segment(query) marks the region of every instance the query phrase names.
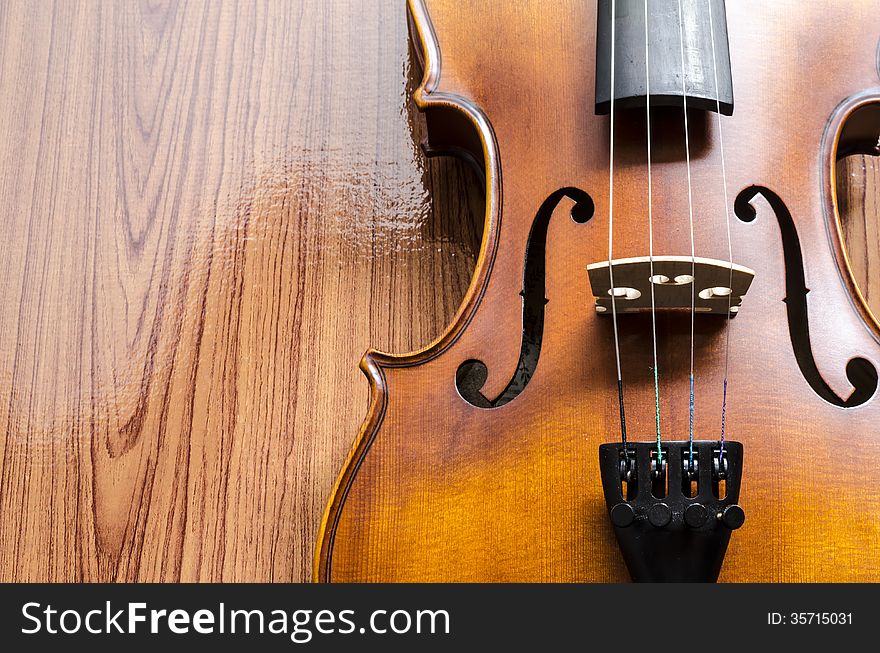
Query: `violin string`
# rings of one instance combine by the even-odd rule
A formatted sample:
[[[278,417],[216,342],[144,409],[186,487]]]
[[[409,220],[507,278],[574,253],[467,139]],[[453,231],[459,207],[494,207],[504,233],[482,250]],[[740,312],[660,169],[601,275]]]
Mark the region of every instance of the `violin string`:
[[[723,396],[721,414],[721,436],[719,456],[721,462],[724,458],[725,435],[730,359],[730,343],[733,271],[731,225],[726,164],[724,149],[723,130],[717,67],[714,22],[712,6],[712,0],[707,0],[710,26],[710,36],[712,43],[712,51],[714,78],[716,93],[716,112],[720,154],[724,203],[725,209],[729,270],[729,280],[728,287],[732,289],[728,297],[728,304],[723,384]]]
[[[684,124],[686,157],[691,254],[691,289],[690,326],[690,368],[689,379],[690,383],[689,406],[689,470],[693,470],[694,444],[694,415],[695,405],[694,392],[695,380],[694,367],[695,317],[695,295],[696,297],[694,218],[689,134],[687,93],[686,66],[684,42],[684,26],[682,0],[678,0],[681,62],[682,66],[682,93]]]
[[[609,278],[610,283],[615,354],[617,377],[621,438],[625,452],[627,444],[627,440],[624,397],[618,329],[616,299],[616,287],[614,283],[613,258],[614,190],[614,152],[615,130],[615,96],[616,92],[615,77],[616,21],[616,0],[611,0],[611,51],[610,62],[611,66],[610,83],[610,143],[609,166],[609,215],[608,256]]]
[[[653,349],[653,370],[655,401],[655,420],[658,470],[662,469],[661,426],[661,419],[659,385],[659,375],[655,291],[653,217],[652,168],[652,149],[651,145],[652,137],[650,107],[650,97],[651,93],[650,80],[649,15],[649,0],[645,0],[644,4],[645,14],[645,60],[646,82],[646,120],[647,142],[647,169],[649,244],[650,285],[651,303],[651,314]]]

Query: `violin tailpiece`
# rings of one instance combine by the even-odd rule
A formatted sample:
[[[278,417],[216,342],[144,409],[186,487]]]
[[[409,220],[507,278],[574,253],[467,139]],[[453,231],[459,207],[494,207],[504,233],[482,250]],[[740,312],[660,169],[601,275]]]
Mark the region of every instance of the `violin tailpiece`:
[[[662,443],[659,456],[656,442],[603,444],[599,449],[600,468],[607,509],[622,553],[632,579],[638,582],[713,582],[717,580],[732,532],[743,525],[746,516],[738,504],[742,471],[743,449],[741,443],[730,441],[672,441]]]

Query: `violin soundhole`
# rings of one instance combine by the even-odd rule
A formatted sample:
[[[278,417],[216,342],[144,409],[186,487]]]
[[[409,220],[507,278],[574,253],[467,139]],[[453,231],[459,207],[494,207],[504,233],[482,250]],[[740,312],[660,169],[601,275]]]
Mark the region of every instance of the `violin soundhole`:
[[[771,207],[779,224],[782,240],[785,270],[786,305],[790,337],[797,362],[803,376],[815,392],[824,400],[838,407],[851,408],[866,404],[875,394],[878,387],[878,373],[876,367],[864,357],[854,357],[848,363],[846,369],[847,378],[853,387],[852,393],[846,398],[839,397],[822,377],[815,360],[811,343],[807,297],[809,290],[806,285],[803,256],[798,233],[791,212],[779,196],[767,187],[754,185],[742,190],[735,200],[734,212],[742,222],[753,222],[757,214],[752,202],[758,195],[762,196]]]
[[[473,406],[481,408],[497,408],[510,402],[522,392],[530,381],[537,367],[542,347],[545,307],[548,301],[545,296],[546,244],[549,223],[556,209],[565,197],[575,202],[569,216],[577,224],[586,224],[595,214],[594,200],[585,191],[572,187],[565,187],[551,194],[542,204],[534,220],[530,231],[523,268],[522,311],[522,336],[520,354],[515,372],[502,392],[493,399],[487,398],[481,391],[488,376],[488,369],[482,361],[471,359],[463,362],[456,372],[456,386],[461,397]]]

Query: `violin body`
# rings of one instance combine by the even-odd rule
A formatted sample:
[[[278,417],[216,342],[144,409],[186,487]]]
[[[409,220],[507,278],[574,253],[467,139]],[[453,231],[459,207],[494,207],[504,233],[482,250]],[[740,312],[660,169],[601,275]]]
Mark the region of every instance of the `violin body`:
[[[472,160],[486,176],[486,213],[482,246],[471,286],[452,323],[440,338],[421,351],[399,356],[369,350],[361,363],[372,389],[371,407],[333,491],[320,532],[314,578],[333,582],[488,581],[625,581],[628,577],[608,516],[600,479],[598,446],[620,438],[612,322],[596,313],[586,266],[609,258],[609,116],[594,115],[597,3],[580,0],[501,2],[478,0],[408,0],[412,34],[425,74],[413,100],[427,116],[427,153],[458,154]],[[719,580],[752,582],[880,581],[880,408],[876,371],[880,366],[880,328],[854,281],[844,249],[835,195],[835,164],[839,156],[876,147],[880,133],[880,1],[827,2],[823,0],[728,1],[727,20],[737,110],[722,119],[729,198],[722,191],[719,133],[713,114],[694,114],[689,128],[697,255],[726,260],[725,214],[730,211],[731,242],[736,262],[755,271],[754,282],[734,320],[702,318],[695,324],[695,431],[700,438],[716,440],[720,429],[726,340],[731,336],[727,430],[745,449],[739,501],[748,519],[731,538]],[[689,255],[687,175],[681,111],[658,111],[653,128],[653,248],[659,255]],[[647,251],[645,120],[632,111],[617,114],[614,257],[639,257]],[[657,315],[662,431],[671,440],[686,440],[689,427],[689,320],[675,312]],[[656,423],[649,319],[642,315],[620,320],[619,333],[630,439],[651,441]],[[528,266],[540,273],[544,301],[530,306]],[[462,391],[463,364],[473,361],[469,391]]]

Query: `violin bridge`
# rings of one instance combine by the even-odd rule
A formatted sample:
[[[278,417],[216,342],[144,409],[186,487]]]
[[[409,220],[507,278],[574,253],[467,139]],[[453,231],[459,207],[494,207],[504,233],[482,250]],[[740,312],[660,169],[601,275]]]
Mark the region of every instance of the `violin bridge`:
[[[612,295],[615,300],[617,314],[642,312],[652,310],[652,285],[654,293],[654,307],[661,310],[678,309],[690,310],[694,286],[696,291],[693,297],[695,312],[709,314],[736,315],[756,273],[752,270],[730,262],[699,257],[693,259],[689,256],[654,256],[652,261],[650,257],[616,259],[612,261],[614,286],[612,290],[608,261],[591,264],[587,268],[597,313],[612,315]]]

